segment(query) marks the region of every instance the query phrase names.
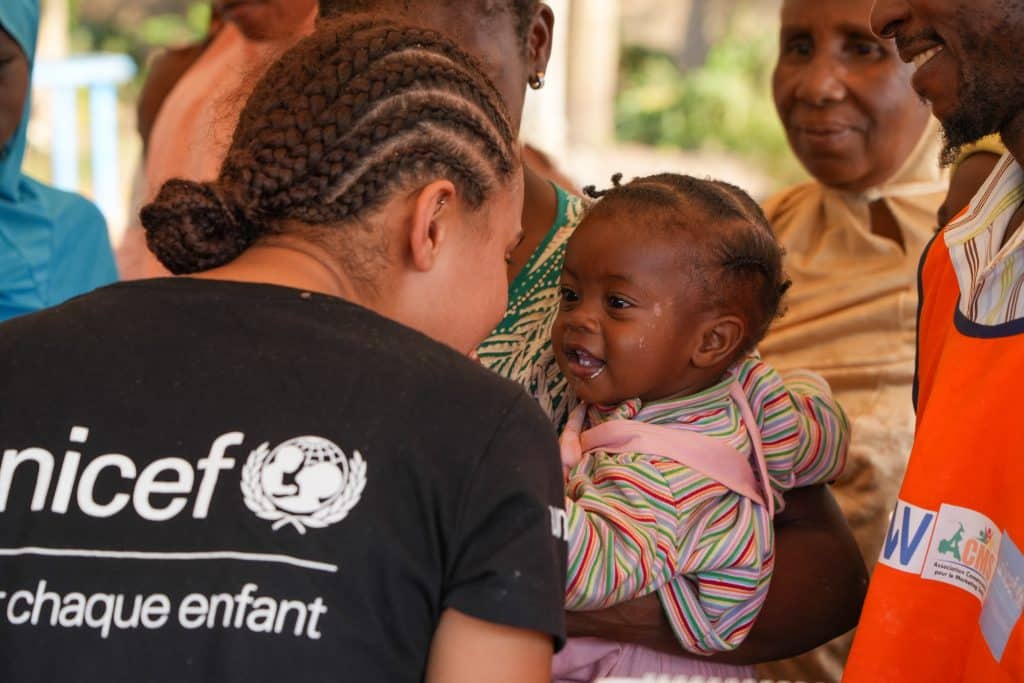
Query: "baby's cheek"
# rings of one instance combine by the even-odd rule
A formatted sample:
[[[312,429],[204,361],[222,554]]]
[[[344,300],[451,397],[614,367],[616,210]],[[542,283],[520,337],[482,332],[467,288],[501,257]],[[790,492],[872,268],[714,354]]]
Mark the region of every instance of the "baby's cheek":
[[[649,341],[650,336],[646,328],[631,331],[627,334],[619,334],[615,344],[617,354],[622,360],[632,361],[647,355],[650,346]]]
[[[557,343],[562,337],[564,328],[563,319],[563,315],[560,310],[556,315],[556,316],[552,324],[551,332],[550,336],[552,343]]]

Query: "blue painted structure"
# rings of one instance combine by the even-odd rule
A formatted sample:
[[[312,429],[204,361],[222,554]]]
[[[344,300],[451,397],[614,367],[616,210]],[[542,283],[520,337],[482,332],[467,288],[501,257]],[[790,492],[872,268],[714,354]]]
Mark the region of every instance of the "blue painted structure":
[[[80,191],[77,91],[81,88],[87,88],[89,107],[89,131],[94,201],[108,219],[124,209],[119,172],[117,109],[117,86],[132,79],[136,72],[136,64],[125,54],[86,54],[55,61],[37,60],[33,74],[33,87],[49,89],[53,92],[52,127],[53,132],[51,150],[53,185],[63,190]]]

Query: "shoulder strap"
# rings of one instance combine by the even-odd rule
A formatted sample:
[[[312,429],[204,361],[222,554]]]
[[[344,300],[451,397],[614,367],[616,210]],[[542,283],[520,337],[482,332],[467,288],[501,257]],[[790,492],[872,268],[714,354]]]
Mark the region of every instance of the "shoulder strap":
[[[767,470],[767,465],[760,427],[754,415],[748,399],[741,385],[737,381],[732,384],[730,391],[732,397],[740,409],[742,418],[754,448],[754,453],[760,480],[760,486],[759,490],[763,492],[765,504],[769,513],[769,517],[773,518],[776,510],[774,496]]]

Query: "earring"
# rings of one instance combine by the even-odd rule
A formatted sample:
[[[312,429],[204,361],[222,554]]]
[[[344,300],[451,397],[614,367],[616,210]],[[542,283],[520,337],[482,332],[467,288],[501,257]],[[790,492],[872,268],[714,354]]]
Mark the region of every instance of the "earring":
[[[545,71],[539,71],[528,77],[528,84],[532,90],[539,90],[543,88],[545,84]]]

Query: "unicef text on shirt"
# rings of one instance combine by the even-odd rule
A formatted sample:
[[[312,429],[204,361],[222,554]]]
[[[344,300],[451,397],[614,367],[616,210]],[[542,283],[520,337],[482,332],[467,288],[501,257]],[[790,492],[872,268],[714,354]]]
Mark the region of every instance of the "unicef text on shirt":
[[[196,479],[196,473],[190,461],[176,457],[168,457],[155,460],[139,472],[134,461],[126,455],[115,453],[101,454],[82,466],[82,454],[73,447],[67,449],[58,469],[54,455],[45,448],[34,446],[21,449],[6,448],[0,463],[0,512],[4,512],[16,480],[35,475],[30,507],[33,512],[47,508],[47,495],[55,475],[57,483],[49,503],[50,512],[67,514],[73,494],[80,510],[90,517],[105,518],[118,514],[131,503],[137,513],[146,520],[159,522],[173,519],[187,507]],[[224,457],[227,449],[241,444],[245,438],[242,432],[230,432],[217,437],[211,445],[208,456],[198,460],[196,467],[202,474],[192,508],[192,518],[205,519],[221,472],[235,468],[236,459]],[[105,477],[116,476],[125,481],[135,481],[131,493],[119,492],[106,501],[96,501],[95,486],[101,475]],[[78,426],[72,428],[69,439],[72,444],[84,444],[88,438],[89,428]],[[163,496],[162,505],[153,504],[154,495]],[[36,467],[21,467],[32,462]]]

